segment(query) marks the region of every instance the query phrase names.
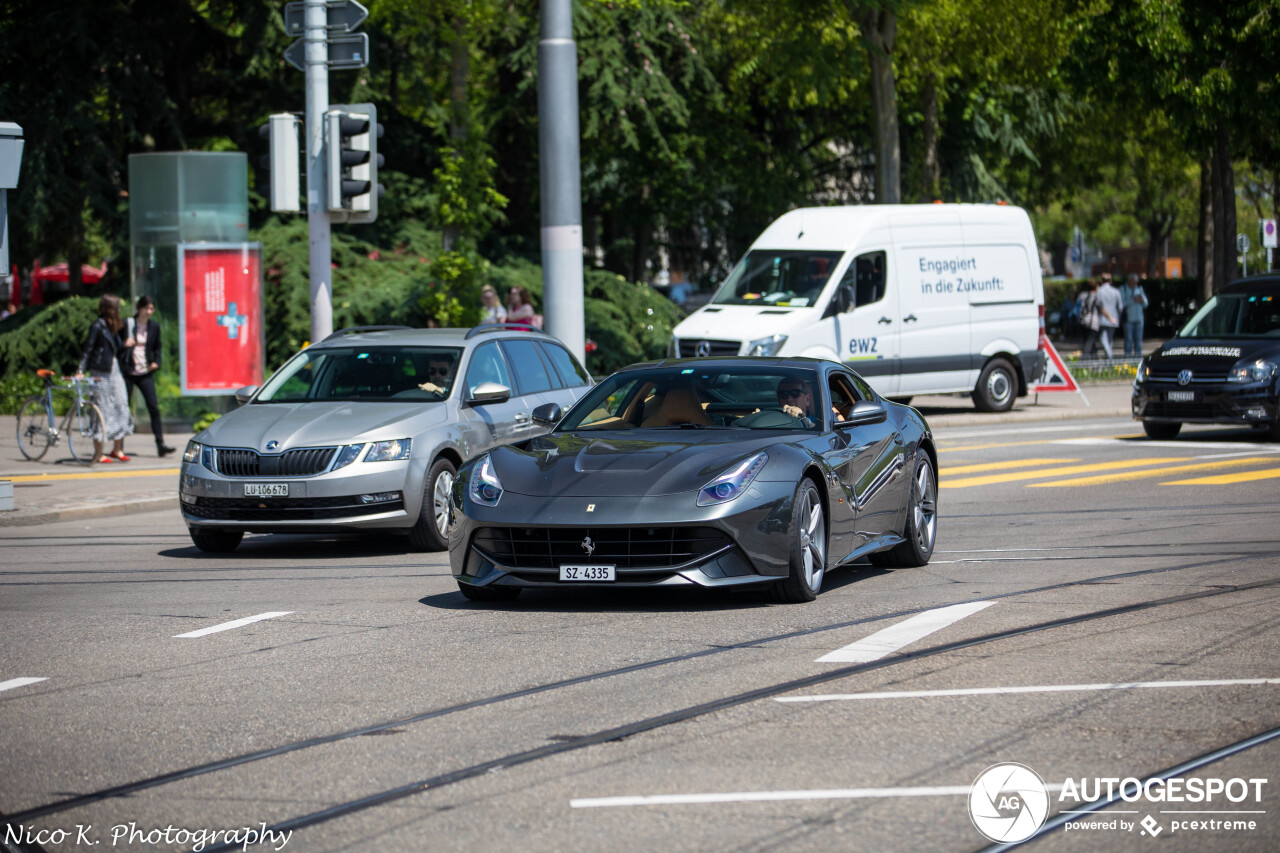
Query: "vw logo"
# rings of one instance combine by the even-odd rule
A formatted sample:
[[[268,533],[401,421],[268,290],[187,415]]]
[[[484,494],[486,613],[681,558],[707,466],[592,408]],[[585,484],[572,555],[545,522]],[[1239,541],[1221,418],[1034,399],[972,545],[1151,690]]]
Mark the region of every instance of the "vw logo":
[[[1178,375],[1178,384],[1182,386],[1188,385],[1192,380],[1193,375],[1192,371],[1188,369],[1183,369]]]
[[[590,536],[584,538],[581,544],[588,557],[592,556],[596,548],[594,543]]]
[[[269,451],[275,451],[279,446],[279,442],[274,440],[266,442],[265,449]]]
[[[698,357],[708,357],[711,353],[711,345],[710,341],[705,341],[705,340],[698,343],[695,349],[695,355]]]

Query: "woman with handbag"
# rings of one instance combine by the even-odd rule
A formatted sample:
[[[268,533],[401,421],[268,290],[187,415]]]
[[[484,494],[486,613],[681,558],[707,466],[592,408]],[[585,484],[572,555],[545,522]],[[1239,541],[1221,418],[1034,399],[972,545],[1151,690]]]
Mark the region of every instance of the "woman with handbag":
[[[1097,280],[1089,280],[1079,299],[1080,311],[1080,321],[1084,334],[1084,342],[1082,348],[1082,355],[1087,358],[1093,358],[1098,341],[1101,324],[1100,308],[1097,297],[1098,284]]]
[[[87,369],[94,380],[90,394],[103,416],[102,435],[94,435],[94,457],[96,462],[130,461],[123,449],[124,438],[133,432],[133,425],[128,406],[127,394],[118,359],[121,348],[118,334],[124,326],[119,313],[120,299],[112,294],[104,294],[99,300],[97,317],[90,326],[87,340],[77,371],[77,378],[83,378]],[[108,455],[102,453],[105,440],[113,441],[113,451]],[[133,339],[126,339],[125,346],[133,346]]]
[[[119,333],[123,349],[121,365],[126,386],[126,402],[131,405],[133,389],[138,388],[141,392],[148,411],[159,458],[172,453],[176,450],[164,443],[162,422],[155,389],[154,375],[159,369],[161,357],[160,326],[152,317],[156,307],[150,297],[143,295],[136,301],[136,315],[125,320],[125,328]]]

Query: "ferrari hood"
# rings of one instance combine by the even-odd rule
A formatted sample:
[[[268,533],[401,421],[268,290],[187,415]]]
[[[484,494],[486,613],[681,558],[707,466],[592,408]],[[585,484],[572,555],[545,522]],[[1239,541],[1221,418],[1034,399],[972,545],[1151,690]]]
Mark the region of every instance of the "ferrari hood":
[[[366,441],[409,438],[444,420],[447,408],[441,403],[306,402],[302,403],[285,403],[249,404],[220,418],[197,437],[198,441],[216,446],[252,448],[264,453],[268,442],[278,442],[271,452],[281,452],[294,448],[350,444]]]
[[[658,432],[647,430],[644,438],[633,438],[631,433],[558,433],[536,438],[517,446],[498,447],[490,455],[504,490],[529,496],[574,497],[657,496],[696,491],[735,462],[778,442],[776,437],[744,438],[742,431],[718,430],[674,430]]]

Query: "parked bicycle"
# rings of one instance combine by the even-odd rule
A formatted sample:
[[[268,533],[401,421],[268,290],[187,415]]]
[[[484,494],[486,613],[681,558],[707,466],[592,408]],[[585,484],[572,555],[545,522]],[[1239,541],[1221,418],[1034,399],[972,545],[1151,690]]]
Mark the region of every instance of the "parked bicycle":
[[[95,462],[94,438],[103,434],[103,416],[97,405],[87,399],[84,388],[91,379],[70,377],[67,386],[55,385],[53,370],[42,369],[35,372],[44,381],[44,391],[25,400],[19,411],[17,426],[18,447],[26,458],[34,461],[42,458],[50,448],[65,443],[74,459],[82,464],[91,465]],[[73,391],[74,397],[59,426],[55,412],[55,391]]]

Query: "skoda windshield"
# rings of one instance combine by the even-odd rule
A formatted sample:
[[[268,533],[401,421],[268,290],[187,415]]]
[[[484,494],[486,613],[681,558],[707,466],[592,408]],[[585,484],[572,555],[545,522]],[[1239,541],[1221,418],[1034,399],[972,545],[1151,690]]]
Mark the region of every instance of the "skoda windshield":
[[[749,252],[733,270],[713,300],[715,304],[732,305],[766,305],[782,307],[807,307],[815,304],[842,255],[840,251],[766,250],[755,249]]]
[[[298,354],[268,380],[255,399],[254,403],[285,403],[331,401],[415,401],[432,402],[446,399],[452,391],[460,352],[457,348],[405,346],[401,347],[312,347]]]
[[[593,430],[666,429],[762,429],[813,430],[821,425],[816,371],[797,368],[757,367],[690,368],[679,364],[669,368],[622,371],[601,382],[577,403],[555,429],[557,433]]]
[[[1183,338],[1241,338],[1280,337],[1280,299],[1273,295],[1253,293],[1216,294],[1196,313],[1179,334]]]

